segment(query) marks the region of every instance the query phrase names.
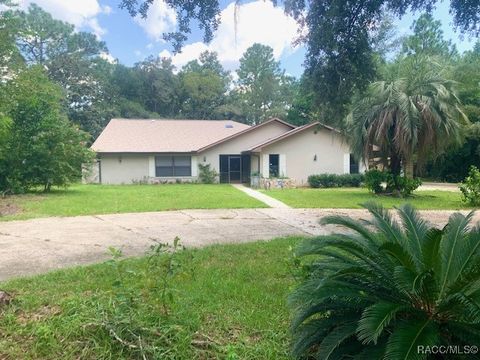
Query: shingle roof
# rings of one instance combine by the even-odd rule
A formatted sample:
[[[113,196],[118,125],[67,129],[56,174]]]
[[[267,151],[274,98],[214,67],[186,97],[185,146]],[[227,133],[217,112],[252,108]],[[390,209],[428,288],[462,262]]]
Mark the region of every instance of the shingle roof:
[[[277,118],[272,118],[264,122],[247,128],[242,131],[241,131],[230,136],[213,143],[209,144],[206,146],[199,149],[199,151],[203,151],[223,143],[231,139],[233,139],[246,133],[257,130],[257,129],[273,122],[277,122],[285,125],[291,128],[291,129],[295,129],[297,127],[284,121]]]
[[[94,151],[102,153],[140,153],[179,152],[192,152],[249,128],[248,125],[228,120],[183,120],[161,119],[112,119],[91,147]]]
[[[335,132],[340,133],[340,131],[334,128],[319,122],[315,122],[301,126],[300,126],[292,130],[271,139],[269,139],[246,150],[246,152],[250,152],[259,151],[264,147],[282,140],[305,130],[315,127],[322,127]]]

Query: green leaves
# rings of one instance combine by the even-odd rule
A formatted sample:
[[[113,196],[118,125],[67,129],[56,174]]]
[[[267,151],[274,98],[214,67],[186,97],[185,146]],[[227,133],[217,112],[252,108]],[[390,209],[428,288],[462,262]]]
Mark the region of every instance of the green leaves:
[[[442,265],[440,271],[440,297],[444,294],[448,287],[456,281],[460,275],[463,268],[463,264],[469,259],[464,257],[470,255],[470,250],[472,250],[472,244],[476,249],[474,241],[469,244],[467,236],[465,236],[468,230],[468,225],[474,213],[470,213],[467,217],[459,213],[455,213],[450,218],[445,230],[445,232],[440,243],[440,253],[442,260]]]
[[[298,248],[297,255],[307,256],[309,273],[306,280],[290,295],[290,304],[295,314],[292,328],[295,344],[295,355],[300,356],[313,353],[316,359],[342,358],[348,355],[364,359],[370,354],[376,358],[393,359],[426,359],[419,347],[446,344],[468,344],[467,339],[478,339],[480,318],[480,227],[469,228],[472,215],[453,214],[444,230],[430,227],[410,205],[402,206],[395,215],[374,203],[365,204],[372,218],[365,225],[350,218],[335,216],[322,219],[322,223],[339,225],[347,228],[349,232],[326,235],[307,240]],[[345,320],[346,314],[350,314],[349,322]],[[396,214],[401,221],[396,221]]]
[[[421,320],[417,320],[403,321],[398,324],[389,339],[387,345],[384,360],[408,360],[425,359],[426,355],[418,351],[420,346],[426,347],[429,346],[438,345],[439,335],[439,330],[431,319],[425,319]]]
[[[47,192],[52,186],[64,186],[81,178],[82,165],[87,164],[93,159],[93,154],[86,146],[89,136],[69,122],[61,105],[63,95],[60,88],[48,80],[42,69],[38,67],[33,67],[22,72],[12,81],[7,84],[6,91],[9,96],[10,101],[4,105],[3,109],[10,119],[8,134],[4,139],[3,149],[5,149],[4,155],[0,157],[0,166],[8,178],[0,180],[0,191],[18,192],[27,190],[34,186],[43,186]]]
[[[294,79],[285,75],[280,68],[280,63],[275,60],[272,47],[256,43],[247,49],[240,60],[240,66],[237,72],[238,76],[236,95],[245,114],[247,123],[254,124],[258,124],[270,117],[285,117],[291,98],[290,93],[295,85]]]
[[[405,306],[398,304],[380,301],[365,309],[359,322],[357,332],[358,339],[364,343],[368,343],[372,342],[376,344],[378,339],[386,327],[390,324],[391,320],[395,317],[396,313],[405,308]]]
[[[443,66],[431,58],[423,55],[414,57],[408,57],[390,65],[390,74],[386,76],[386,80],[375,82],[370,85],[365,95],[354,103],[353,109],[347,118],[350,130],[352,146],[360,156],[372,159],[380,157],[383,164],[389,164],[391,172],[397,177],[400,172],[400,165],[405,169],[407,164],[415,158],[417,166],[421,166],[432,156],[449,145],[460,141],[460,129],[465,117],[461,109],[461,104],[456,94],[455,84]]]

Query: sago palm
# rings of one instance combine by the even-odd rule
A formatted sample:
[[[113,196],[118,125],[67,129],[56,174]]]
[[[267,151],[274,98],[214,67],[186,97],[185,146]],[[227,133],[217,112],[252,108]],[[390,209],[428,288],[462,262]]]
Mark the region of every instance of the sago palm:
[[[409,204],[398,208],[399,221],[388,211],[375,204],[365,204],[371,215],[371,220],[364,222],[341,216],[331,216],[322,219],[322,223],[339,225],[347,228],[348,232],[322,236],[305,240],[296,252],[303,257],[309,255],[308,276],[290,296],[290,304],[294,312],[292,327],[293,335],[293,352],[296,357],[323,359],[426,359],[428,355],[420,353],[418,346],[463,345],[480,345],[480,228],[471,226],[472,213],[466,216],[456,213],[451,216],[447,225],[442,229],[430,227]],[[444,358],[455,358],[452,354]]]
[[[365,96],[356,101],[352,110],[347,119],[347,123],[350,128],[351,140],[354,151],[363,158],[381,157],[384,164],[389,166],[391,172],[395,175],[400,175],[401,167],[416,157],[418,163],[425,161],[428,153],[434,153],[452,141],[458,140],[461,123],[467,120],[461,109],[461,105],[454,89],[455,82],[449,80],[444,67],[428,58],[420,57],[410,57],[399,63],[391,65],[390,73],[384,76],[387,80],[372,83]]]

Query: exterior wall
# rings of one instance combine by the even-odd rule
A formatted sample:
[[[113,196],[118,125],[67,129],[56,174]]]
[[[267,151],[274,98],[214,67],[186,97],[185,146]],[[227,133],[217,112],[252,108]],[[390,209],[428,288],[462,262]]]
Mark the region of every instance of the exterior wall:
[[[197,156],[191,156],[191,164],[192,176],[172,177],[155,177],[155,154],[100,154],[100,175],[102,184],[131,184],[135,182],[161,183],[172,182],[189,182],[196,181],[198,174],[198,169]],[[189,156],[191,154],[184,154]]]
[[[148,156],[141,154],[137,155],[123,154],[118,154],[112,155],[102,154],[100,157],[100,175],[102,184],[130,184],[136,181],[143,181],[147,179],[149,175],[149,165]]]
[[[280,154],[280,175],[288,177],[294,180],[298,186],[305,186],[308,184],[307,179],[309,175],[324,173],[342,174],[349,171],[349,158],[350,150],[348,145],[340,135],[327,129],[321,129],[312,128],[286,138],[283,140],[263,148],[260,154],[262,173],[262,177],[268,177],[268,166],[269,154]],[[316,162],[314,159],[316,155]]]
[[[87,166],[85,165],[82,166],[82,183],[85,184],[96,184],[100,183],[99,172],[99,163],[100,162],[96,161],[91,164]]]
[[[211,164],[211,168],[214,169],[218,173],[220,171],[219,166],[219,155],[223,154],[228,155],[240,154],[249,148],[266,141],[271,138],[276,137],[292,129],[284,124],[276,122],[272,122],[255,130],[239,136],[231,140],[225,142],[199,153],[198,162],[204,164]],[[253,156],[251,166],[252,171],[258,171],[258,162]]]

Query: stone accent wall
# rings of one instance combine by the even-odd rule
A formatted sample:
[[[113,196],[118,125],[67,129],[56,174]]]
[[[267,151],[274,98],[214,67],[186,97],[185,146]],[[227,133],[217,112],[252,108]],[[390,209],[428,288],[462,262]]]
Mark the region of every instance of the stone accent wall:
[[[267,178],[264,178],[260,179],[260,188],[267,190],[270,189],[276,189],[295,188],[296,186],[295,182],[293,179],[287,178],[271,178],[273,179]]]

